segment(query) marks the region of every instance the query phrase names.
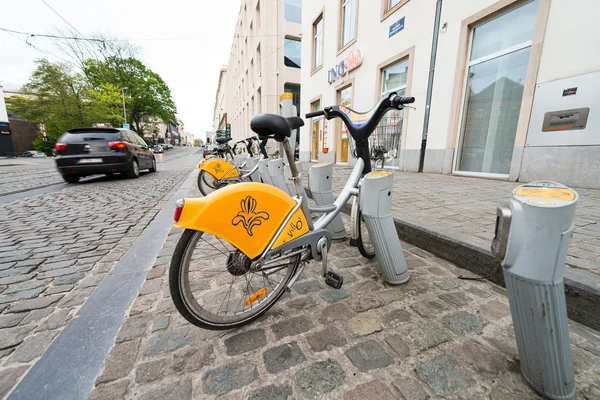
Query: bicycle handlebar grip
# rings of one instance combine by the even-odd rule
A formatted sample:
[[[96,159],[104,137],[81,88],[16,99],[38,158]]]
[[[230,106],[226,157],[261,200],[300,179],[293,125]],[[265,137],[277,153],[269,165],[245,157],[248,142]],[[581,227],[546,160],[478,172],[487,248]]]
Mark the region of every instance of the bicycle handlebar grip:
[[[415,102],[415,98],[413,97],[408,97],[394,96],[391,101],[393,106],[399,106],[405,104],[410,104]]]
[[[306,118],[311,118],[319,116],[324,116],[325,114],[326,113],[322,110],[318,110],[320,111],[310,112],[306,114],[305,115]]]

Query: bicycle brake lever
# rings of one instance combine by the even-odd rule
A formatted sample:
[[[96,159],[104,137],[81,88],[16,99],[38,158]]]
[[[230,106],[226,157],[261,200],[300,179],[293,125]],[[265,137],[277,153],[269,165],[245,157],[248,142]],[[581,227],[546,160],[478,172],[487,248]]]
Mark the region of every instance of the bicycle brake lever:
[[[408,108],[409,109],[415,110],[416,112],[417,108],[413,106],[403,105],[402,108],[404,109]]]

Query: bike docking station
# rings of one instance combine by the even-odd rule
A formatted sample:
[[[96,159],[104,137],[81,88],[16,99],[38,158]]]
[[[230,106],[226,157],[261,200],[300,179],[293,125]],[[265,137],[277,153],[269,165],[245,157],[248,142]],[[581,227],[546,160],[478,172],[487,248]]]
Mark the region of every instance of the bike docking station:
[[[309,171],[308,182],[308,186],[317,207],[322,207],[334,204],[335,199],[333,195],[332,188],[333,166],[329,163],[321,163],[311,166]],[[327,227],[332,235],[332,239],[337,240],[345,239],[347,236],[343,221],[342,220],[340,215],[337,215]]]
[[[382,277],[386,283],[394,285],[406,283],[410,277],[406,262],[391,213],[393,177],[393,171],[373,171],[364,176],[359,192],[360,208],[373,245]]]
[[[576,192],[561,184],[543,181],[529,183],[516,188],[508,205],[497,207],[496,235],[492,242],[492,255],[501,259],[519,355],[522,373],[530,386],[540,394],[551,399],[571,399],[575,392],[574,368],[569,337],[567,312],[563,278],[566,256],[573,229],[573,223],[578,196]]]

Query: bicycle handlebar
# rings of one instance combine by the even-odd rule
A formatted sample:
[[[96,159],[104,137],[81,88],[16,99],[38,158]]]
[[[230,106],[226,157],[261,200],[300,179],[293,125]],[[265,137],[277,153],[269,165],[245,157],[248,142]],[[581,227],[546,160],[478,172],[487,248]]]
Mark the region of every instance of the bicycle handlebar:
[[[325,114],[326,113],[322,110],[318,110],[320,111],[310,112],[305,115],[306,118],[312,118],[320,116],[324,116]]]
[[[391,97],[390,101],[392,105],[397,107],[406,104],[410,104],[415,102],[415,98],[413,97],[406,97],[396,96],[392,98]]]

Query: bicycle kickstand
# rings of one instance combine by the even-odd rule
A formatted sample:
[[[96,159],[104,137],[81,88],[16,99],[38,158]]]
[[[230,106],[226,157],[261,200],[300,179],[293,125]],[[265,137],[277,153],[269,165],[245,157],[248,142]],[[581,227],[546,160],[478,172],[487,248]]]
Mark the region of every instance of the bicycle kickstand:
[[[325,277],[325,283],[329,286],[336,289],[341,289],[343,282],[343,277],[337,274],[332,271],[328,271],[328,265],[327,267],[328,257],[328,246],[327,241],[323,240],[318,242],[320,253],[322,257],[322,276]]]

